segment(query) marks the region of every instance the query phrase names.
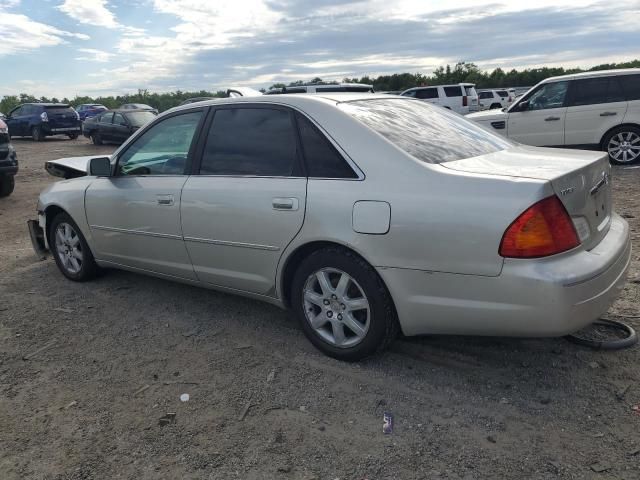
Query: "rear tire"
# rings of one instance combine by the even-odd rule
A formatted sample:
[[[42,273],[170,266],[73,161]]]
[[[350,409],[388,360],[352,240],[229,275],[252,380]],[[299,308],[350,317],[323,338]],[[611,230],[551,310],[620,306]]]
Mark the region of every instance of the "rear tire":
[[[15,180],[13,175],[8,175],[4,176],[0,176],[0,198],[9,196],[14,190],[15,184]]]
[[[329,247],[315,252],[301,262],[293,278],[291,293],[291,301],[292,311],[299,321],[305,335],[314,346],[330,357],[346,361],[357,361],[386,349],[395,338],[399,330],[395,309],[390,295],[378,274],[369,264],[349,250],[338,247]]]
[[[41,128],[42,127],[36,126],[32,128],[31,135],[33,140],[37,142],[39,142],[43,140],[44,139],[44,135]]]
[[[495,103],[490,106],[490,109],[495,109],[502,108],[502,105],[499,103]]]
[[[64,276],[73,281],[82,282],[90,280],[96,277],[100,270],[94,259],[93,255],[80,229],[70,216],[66,213],[62,212],[55,216],[49,229],[49,245],[55,261],[59,269]]]
[[[92,133],[90,137],[94,145],[101,145],[103,144],[103,140],[102,139],[98,133]]]
[[[602,150],[608,152],[611,164],[624,165],[628,165],[636,163],[640,160],[640,128],[628,125],[616,128],[607,134],[603,140],[601,146]]]

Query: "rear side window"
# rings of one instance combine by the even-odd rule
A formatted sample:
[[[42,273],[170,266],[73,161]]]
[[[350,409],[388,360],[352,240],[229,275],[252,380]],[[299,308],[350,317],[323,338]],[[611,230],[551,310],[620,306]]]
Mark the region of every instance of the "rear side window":
[[[605,77],[591,78],[580,80],[573,80],[571,89],[572,89],[570,106],[577,106],[617,102],[625,101],[624,95],[616,77]]]
[[[416,98],[421,99],[428,99],[439,98],[437,88],[424,88],[426,89],[417,90],[416,93]]]
[[[462,91],[460,86],[451,86],[449,87],[444,87],[444,91],[446,96],[449,97],[457,97],[462,96]]]
[[[620,75],[618,78],[624,92],[625,96],[628,101],[640,100],[640,75]]]
[[[110,113],[103,114],[100,118],[100,123],[104,123],[108,124],[112,123],[113,115],[114,114],[110,112]]]
[[[300,114],[296,114],[298,127],[299,128],[303,152],[309,177],[322,178],[357,178],[356,174],[324,135],[304,116]]]
[[[232,108],[216,110],[208,135],[199,174],[211,175],[292,176],[296,167],[297,143],[291,113],[286,110],[263,108]]]
[[[377,99],[340,103],[339,107],[404,151],[421,161],[434,164],[457,160],[495,152],[512,147],[514,143],[503,137],[486,130],[478,125],[445,109],[433,106],[425,102],[399,99]]]
[[[496,91],[496,94],[501,97],[506,97],[508,96],[508,92],[505,90],[500,90]]]
[[[44,107],[47,114],[74,114],[75,112],[71,107],[65,106],[67,107],[53,106],[47,106],[45,107]]]

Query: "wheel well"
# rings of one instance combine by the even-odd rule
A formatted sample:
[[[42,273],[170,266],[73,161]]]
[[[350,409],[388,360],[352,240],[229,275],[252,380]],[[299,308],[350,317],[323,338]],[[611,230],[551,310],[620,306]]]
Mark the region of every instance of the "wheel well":
[[[282,292],[282,301],[288,309],[290,305],[292,281],[298,267],[303,260],[316,251],[329,247],[337,247],[346,250],[362,259],[364,261],[371,265],[362,255],[350,248],[344,245],[335,242],[327,241],[315,241],[303,245],[297,248],[288,258],[285,264],[281,280]],[[395,303],[383,279],[379,277],[385,288],[389,293],[394,310],[395,310]]]
[[[615,130],[626,127],[633,127],[637,129],[640,129],[640,125],[631,123],[622,123],[624,124],[617,125],[611,128],[605,132],[601,139],[600,144],[600,149],[604,149],[605,145],[604,144],[605,140],[610,133]]]
[[[45,233],[48,241],[49,238],[49,232],[51,223],[53,219],[60,213],[68,213],[63,209],[56,205],[51,205],[45,209],[45,213],[46,225],[47,230]]]

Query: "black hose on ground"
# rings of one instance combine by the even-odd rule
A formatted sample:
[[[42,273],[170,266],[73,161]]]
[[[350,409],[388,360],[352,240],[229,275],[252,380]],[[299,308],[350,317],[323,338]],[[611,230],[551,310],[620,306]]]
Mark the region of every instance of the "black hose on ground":
[[[564,336],[567,340],[573,343],[595,349],[604,350],[618,350],[630,347],[638,343],[638,338],[634,329],[625,323],[616,320],[604,319],[599,319],[592,325],[602,325],[610,328],[624,331],[628,335],[625,337],[620,339],[604,340],[594,340],[580,337],[575,334]]]

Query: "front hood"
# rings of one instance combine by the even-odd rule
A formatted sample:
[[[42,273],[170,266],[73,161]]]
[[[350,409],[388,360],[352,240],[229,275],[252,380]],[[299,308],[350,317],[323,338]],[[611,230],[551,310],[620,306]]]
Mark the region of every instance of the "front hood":
[[[88,170],[88,164],[91,159],[98,157],[92,156],[84,156],[80,157],[71,157],[47,161],[45,164],[45,168],[49,174],[66,179],[79,177],[87,175]]]
[[[472,113],[465,116],[465,118],[478,122],[483,122],[504,121],[507,117],[507,113],[497,109],[488,110]]]

